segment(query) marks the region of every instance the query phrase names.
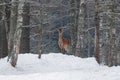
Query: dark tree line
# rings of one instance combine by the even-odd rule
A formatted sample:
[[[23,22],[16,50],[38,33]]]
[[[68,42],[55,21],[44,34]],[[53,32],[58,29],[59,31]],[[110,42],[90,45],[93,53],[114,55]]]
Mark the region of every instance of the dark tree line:
[[[15,67],[17,63],[18,55],[20,53],[34,53],[39,54],[38,58],[41,58],[41,54],[43,53],[56,52],[60,52],[60,49],[58,45],[58,34],[57,29],[63,28],[64,30],[63,37],[67,37],[70,41],[71,45],[70,46],[70,54],[80,57],[84,58],[86,57],[90,57],[94,56],[99,64],[104,64],[110,66],[115,66],[120,65],[120,36],[119,38],[120,30],[120,7],[119,0],[105,0],[107,1],[99,0],[24,0],[1,0],[0,3],[0,58],[2,58],[8,56],[8,61],[10,60],[12,66]]]
[[[71,30],[73,30],[73,33],[71,34],[78,34],[75,36],[76,35],[71,35],[72,43],[73,46],[73,44],[77,47],[72,46],[74,53],[77,55],[75,56],[84,57],[89,57],[94,55],[94,56],[99,64],[104,64],[110,66],[116,66],[120,64],[119,48],[119,44],[120,38],[118,37],[119,35],[119,28],[120,30],[119,23],[119,13],[120,13],[119,9],[120,5],[119,4],[119,0],[106,0],[108,1],[98,0],[75,0],[71,3],[73,3],[73,2],[77,5],[78,3],[79,7],[76,6],[71,14],[72,16],[75,15],[79,15],[78,19],[76,18],[74,18],[72,22],[77,21],[77,26],[76,24],[77,29],[77,33],[72,27],[76,28],[75,27],[75,22],[74,25],[71,25]],[[75,8],[78,8],[78,14],[75,14],[76,11],[77,13],[77,9]],[[74,37],[72,40],[72,36]],[[77,39],[76,41],[76,37],[77,35]],[[73,42],[74,40],[74,43]]]

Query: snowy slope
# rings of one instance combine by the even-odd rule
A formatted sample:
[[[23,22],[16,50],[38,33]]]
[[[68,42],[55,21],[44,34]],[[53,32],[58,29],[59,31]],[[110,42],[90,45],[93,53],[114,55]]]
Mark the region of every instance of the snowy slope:
[[[36,58],[39,56],[32,54],[23,54],[19,55],[19,59],[16,68],[11,67],[11,65],[10,64],[5,61],[7,61],[6,58],[0,60],[0,80],[119,80],[120,78],[120,67],[112,67],[110,68],[105,66],[99,65],[96,62],[94,58],[90,58],[82,59],[77,57],[64,55],[62,54],[51,53],[49,54],[43,54],[41,59]]]

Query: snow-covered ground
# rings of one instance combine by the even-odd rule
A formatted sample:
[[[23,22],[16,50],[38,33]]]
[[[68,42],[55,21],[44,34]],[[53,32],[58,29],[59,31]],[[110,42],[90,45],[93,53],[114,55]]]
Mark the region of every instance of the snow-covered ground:
[[[11,67],[11,65],[5,61],[7,61],[7,58],[1,59],[0,62],[0,80],[120,80],[120,67],[112,67],[110,68],[105,66],[99,65],[96,62],[94,58],[88,58],[82,59],[77,57],[64,55],[59,53],[51,53],[47,54],[43,54],[41,59],[38,59],[38,55],[30,54],[23,54],[19,55],[18,63],[17,64],[16,68]]]

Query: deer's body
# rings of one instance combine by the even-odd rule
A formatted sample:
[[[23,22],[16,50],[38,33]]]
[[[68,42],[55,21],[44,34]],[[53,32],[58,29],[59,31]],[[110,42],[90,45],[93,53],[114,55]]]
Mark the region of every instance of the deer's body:
[[[61,35],[63,35],[63,30],[61,29],[58,30],[59,36],[59,38],[58,43],[61,50],[61,53],[64,53],[64,49],[68,55],[69,53],[69,48],[70,44],[69,39],[65,38]]]

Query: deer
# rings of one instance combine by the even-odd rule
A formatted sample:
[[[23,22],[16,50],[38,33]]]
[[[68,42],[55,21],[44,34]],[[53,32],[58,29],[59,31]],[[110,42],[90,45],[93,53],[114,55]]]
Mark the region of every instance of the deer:
[[[61,53],[65,54],[64,53],[64,49],[65,50],[67,55],[69,55],[69,49],[70,43],[69,39],[63,37],[63,29],[58,29],[58,33],[59,37],[58,42],[59,48],[61,49]]]

